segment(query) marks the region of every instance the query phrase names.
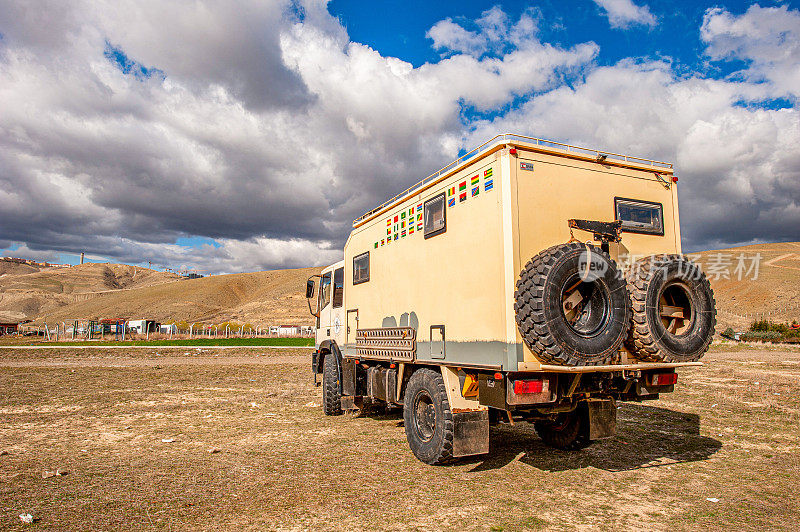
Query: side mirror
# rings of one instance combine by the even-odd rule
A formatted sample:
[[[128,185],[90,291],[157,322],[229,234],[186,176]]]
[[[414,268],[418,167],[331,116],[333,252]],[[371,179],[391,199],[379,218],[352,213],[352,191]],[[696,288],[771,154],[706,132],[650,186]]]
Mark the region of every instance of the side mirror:
[[[315,288],[315,284],[314,280],[310,279],[308,281],[307,279],[306,290],[306,298],[309,299],[313,297]]]

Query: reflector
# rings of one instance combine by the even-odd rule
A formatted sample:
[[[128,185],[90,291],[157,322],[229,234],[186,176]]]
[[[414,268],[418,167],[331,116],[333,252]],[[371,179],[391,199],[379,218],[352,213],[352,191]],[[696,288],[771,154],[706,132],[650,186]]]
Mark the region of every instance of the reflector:
[[[677,373],[662,373],[652,375],[651,381],[654,386],[659,386],[674,385],[677,381]]]
[[[541,393],[543,390],[543,381],[539,379],[534,380],[520,380],[514,381],[514,392],[517,394],[532,394]]]

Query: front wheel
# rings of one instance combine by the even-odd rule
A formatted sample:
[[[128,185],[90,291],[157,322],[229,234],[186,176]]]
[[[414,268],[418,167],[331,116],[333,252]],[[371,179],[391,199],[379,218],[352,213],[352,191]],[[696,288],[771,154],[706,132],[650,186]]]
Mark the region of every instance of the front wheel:
[[[409,445],[414,455],[421,461],[427,464],[441,464],[453,460],[454,424],[443,377],[440,372],[424,368],[413,373],[406,387],[403,411],[405,430]]]
[[[592,443],[589,437],[589,421],[588,410],[581,405],[573,411],[558,414],[554,420],[540,421],[533,424],[537,433],[547,445],[564,450],[579,450],[588,446]]]
[[[323,363],[323,405],[325,414],[330,416],[342,414],[341,401],[341,396],[339,363],[335,353],[327,353],[324,358]]]

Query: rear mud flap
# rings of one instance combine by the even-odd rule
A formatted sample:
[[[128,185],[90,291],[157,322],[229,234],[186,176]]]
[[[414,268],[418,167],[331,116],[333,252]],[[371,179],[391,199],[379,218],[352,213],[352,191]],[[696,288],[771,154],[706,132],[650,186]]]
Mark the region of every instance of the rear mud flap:
[[[615,402],[611,400],[590,401],[587,402],[589,422],[589,439],[593,440],[609,438],[615,435],[616,428],[616,415],[617,411]]]
[[[489,411],[485,410],[453,412],[454,431],[453,452],[454,458],[480,454],[484,454],[489,452]]]

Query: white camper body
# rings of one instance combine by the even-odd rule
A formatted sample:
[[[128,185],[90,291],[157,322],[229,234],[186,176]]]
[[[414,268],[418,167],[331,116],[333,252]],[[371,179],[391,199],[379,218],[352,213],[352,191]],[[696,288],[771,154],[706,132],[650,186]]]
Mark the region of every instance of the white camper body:
[[[713,337],[714,305],[711,289],[701,271],[682,257],[676,180],[671,164],[582,148],[516,135],[500,135],[355,220],[344,248],[344,259],[308,281],[307,292],[316,322],[316,348],[311,363],[315,375],[322,374],[325,413],[333,415],[369,400],[403,406],[407,438],[415,455],[426,463],[440,463],[456,457],[488,452],[489,409],[501,411],[500,418],[533,420],[544,441],[561,448],[577,448],[614,434],[616,401],[654,399],[673,390],[676,366],[696,365]]]

